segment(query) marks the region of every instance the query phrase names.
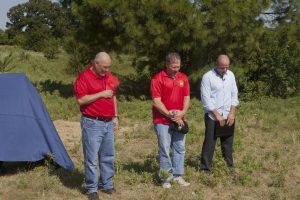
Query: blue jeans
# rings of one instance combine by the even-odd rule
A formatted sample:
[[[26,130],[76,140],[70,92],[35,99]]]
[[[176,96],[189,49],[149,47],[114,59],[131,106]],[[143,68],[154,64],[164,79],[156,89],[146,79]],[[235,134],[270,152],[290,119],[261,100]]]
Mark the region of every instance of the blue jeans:
[[[114,125],[113,121],[107,122],[97,120],[84,117],[81,117],[82,138],[84,158],[85,176],[85,188],[88,194],[95,192],[97,192],[98,186],[98,159],[99,161],[100,175],[99,184],[99,188],[104,190],[113,188],[113,177],[115,172],[114,167],[114,156],[115,152],[114,145]]]
[[[158,157],[160,168],[161,169],[165,170],[172,174],[174,176],[179,176],[184,174],[184,167],[185,145],[185,136],[184,134],[172,131],[169,129],[169,125],[159,124],[154,124],[154,128],[157,135],[158,147]],[[172,149],[172,158],[170,158],[170,146]]]

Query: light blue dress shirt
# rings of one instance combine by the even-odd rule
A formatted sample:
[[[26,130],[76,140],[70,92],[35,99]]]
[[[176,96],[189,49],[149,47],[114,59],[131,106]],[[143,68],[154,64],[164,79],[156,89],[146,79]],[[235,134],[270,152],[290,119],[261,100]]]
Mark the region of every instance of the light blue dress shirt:
[[[226,120],[232,106],[236,106],[239,104],[238,97],[238,91],[236,83],[234,74],[229,70],[223,75],[223,77],[218,74],[214,68],[203,75],[201,83],[201,99],[205,112],[208,113],[211,119],[216,120],[215,116],[210,112],[215,109],[216,109]]]

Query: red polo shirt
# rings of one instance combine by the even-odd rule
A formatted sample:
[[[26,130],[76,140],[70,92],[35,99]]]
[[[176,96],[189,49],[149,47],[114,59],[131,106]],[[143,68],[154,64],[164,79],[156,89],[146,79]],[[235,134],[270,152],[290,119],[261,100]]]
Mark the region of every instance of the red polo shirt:
[[[151,92],[152,98],[161,98],[162,103],[163,103],[168,110],[181,110],[183,109],[184,97],[186,96],[190,96],[190,88],[187,76],[179,71],[176,75],[174,79],[168,76],[165,70],[162,70],[152,78],[151,83]],[[154,107],[152,107],[153,119],[153,123],[170,124],[171,120],[162,114]]]
[[[108,72],[102,77],[97,76],[91,69],[92,65],[89,65],[89,67],[77,77],[74,86],[74,92],[77,99],[79,99],[84,96],[97,93],[106,90],[113,90],[114,94],[116,94],[116,90],[119,85],[119,80],[114,76]],[[85,105],[81,105],[80,108],[81,113],[87,115],[95,117],[108,117],[106,118],[114,117],[115,115],[114,98],[100,98],[95,101],[89,104]]]

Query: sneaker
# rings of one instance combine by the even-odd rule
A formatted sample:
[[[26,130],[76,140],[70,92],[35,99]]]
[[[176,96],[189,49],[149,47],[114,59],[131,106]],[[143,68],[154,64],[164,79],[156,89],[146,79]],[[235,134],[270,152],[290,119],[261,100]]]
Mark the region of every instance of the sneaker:
[[[88,194],[88,199],[91,200],[99,200],[99,196],[98,196],[97,192],[93,192],[93,193]]]
[[[179,184],[181,186],[186,187],[190,185],[191,184],[187,182],[181,177],[183,176],[177,176],[179,177],[175,177],[173,180]]]
[[[116,193],[116,189],[114,188],[109,188],[111,189],[107,189],[103,190],[105,189],[101,190],[100,191],[102,192],[110,195],[114,193]]]
[[[164,182],[162,185],[163,188],[167,189],[171,188],[171,184],[168,182]]]

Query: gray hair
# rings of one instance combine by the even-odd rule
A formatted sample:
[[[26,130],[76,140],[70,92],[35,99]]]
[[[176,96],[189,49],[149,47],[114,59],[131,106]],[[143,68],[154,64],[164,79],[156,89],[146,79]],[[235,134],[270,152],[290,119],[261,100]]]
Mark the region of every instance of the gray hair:
[[[166,63],[168,64],[172,63],[176,60],[180,60],[181,61],[180,55],[177,53],[176,53],[172,52],[174,53],[169,53],[166,57]]]

